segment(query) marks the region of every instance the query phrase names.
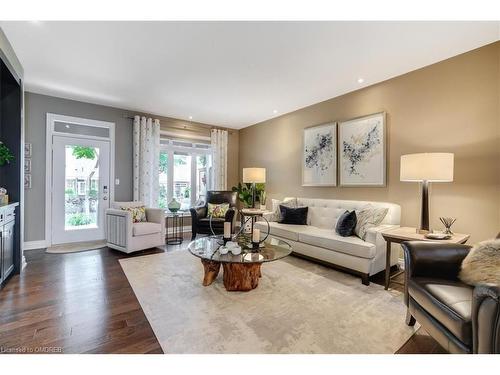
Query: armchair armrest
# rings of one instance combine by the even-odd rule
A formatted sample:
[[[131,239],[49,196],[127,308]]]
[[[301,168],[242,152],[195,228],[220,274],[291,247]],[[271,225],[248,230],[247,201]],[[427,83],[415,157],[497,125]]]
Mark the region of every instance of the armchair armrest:
[[[156,223],[165,224],[165,211],[164,209],[152,208],[147,208],[145,209],[146,213],[146,217],[148,222],[152,222]]]
[[[473,294],[472,308],[473,340],[473,352],[480,354],[500,354],[500,286],[479,285],[475,288]]]
[[[458,244],[442,243],[422,241],[410,241],[401,243],[405,256],[405,270],[407,280],[412,277],[434,277],[452,280],[456,280],[463,260],[469,252],[471,246]]]
[[[131,212],[127,210],[123,210],[119,209],[110,208],[106,210],[106,215],[111,215],[120,216],[124,217],[128,219],[128,221],[132,222],[132,217]]]
[[[106,210],[106,238],[109,246],[110,244],[119,246],[123,248],[126,248],[131,239],[132,235],[132,213],[127,210],[115,209],[111,208]]]
[[[385,243],[385,240],[382,235],[382,232],[391,229],[399,227],[399,225],[389,224],[383,224],[374,227],[368,228],[366,234],[365,241],[376,245]]]
[[[191,215],[193,222],[197,222],[198,220],[207,216],[207,207],[205,206],[198,206],[194,207],[191,207],[190,210]]]

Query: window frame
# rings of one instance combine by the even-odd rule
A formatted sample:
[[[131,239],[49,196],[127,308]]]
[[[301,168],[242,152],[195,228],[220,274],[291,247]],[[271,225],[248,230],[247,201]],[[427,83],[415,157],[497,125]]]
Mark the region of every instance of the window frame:
[[[177,152],[181,154],[186,154],[191,157],[190,174],[190,186],[191,190],[190,199],[190,206],[193,207],[196,202],[198,194],[197,171],[197,156],[201,156],[203,155],[210,156],[210,165],[207,169],[207,175],[209,176],[207,186],[207,192],[211,187],[212,183],[211,172],[213,157],[213,153],[210,144],[199,142],[194,142],[189,140],[170,138],[160,138],[160,153],[167,153],[167,202],[171,201],[174,195],[174,154]]]
[[[76,195],[86,195],[86,181],[82,180],[77,180],[76,189]]]

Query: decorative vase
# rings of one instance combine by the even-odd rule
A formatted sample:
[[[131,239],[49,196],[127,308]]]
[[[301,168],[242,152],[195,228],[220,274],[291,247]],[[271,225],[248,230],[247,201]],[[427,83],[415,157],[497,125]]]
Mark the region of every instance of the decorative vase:
[[[445,228],[444,232],[442,233],[451,235],[455,234],[451,231],[451,226],[453,225],[456,220],[456,218],[446,217],[439,217],[440,220],[443,224]]]
[[[260,204],[260,210],[265,211],[266,209],[266,205],[264,204]]]
[[[170,212],[175,213],[180,209],[181,205],[174,197],[168,204],[168,206],[167,206]]]

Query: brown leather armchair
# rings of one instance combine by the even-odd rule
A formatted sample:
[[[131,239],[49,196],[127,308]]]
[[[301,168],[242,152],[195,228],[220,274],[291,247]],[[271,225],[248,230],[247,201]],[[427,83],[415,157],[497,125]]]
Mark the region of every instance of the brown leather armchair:
[[[231,232],[233,232],[235,214],[235,210],[237,202],[237,192],[229,191],[208,191],[207,194],[206,204],[199,206],[190,208],[190,210],[192,221],[192,240],[194,240],[197,234],[212,234],[210,228],[210,219],[208,216],[208,203],[219,204],[228,202],[230,207],[225,216],[225,218],[212,218],[212,227],[215,234],[223,234],[224,222],[231,222]]]
[[[443,348],[452,353],[500,353],[500,288],[484,285],[475,287],[461,282],[458,277],[462,261],[469,252],[470,246],[465,245],[428,242],[411,241],[402,243],[405,255],[405,302],[408,308],[407,313],[407,325],[414,325],[416,320]]]

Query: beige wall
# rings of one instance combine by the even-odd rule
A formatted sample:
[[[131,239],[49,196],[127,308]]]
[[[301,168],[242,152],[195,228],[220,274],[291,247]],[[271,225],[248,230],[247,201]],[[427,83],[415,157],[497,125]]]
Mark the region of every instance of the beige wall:
[[[433,184],[431,189],[431,224],[435,229],[440,227],[438,216],[450,216],[458,218],[453,228],[456,232],[471,233],[470,243],[493,237],[500,229],[500,120],[499,115],[500,59],[500,42],[470,52],[433,65],[345,95],[325,101],[256,125],[240,130],[240,168],[254,166],[267,168],[267,189],[269,197],[299,196],[308,197],[389,201],[402,205],[402,225],[415,226],[419,225],[419,184],[399,181],[400,155],[409,153],[442,151],[455,153],[455,177],[453,183]],[[388,185],[380,188],[301,187],[301,178],[302,137],[304,128],[333,120],[340,121],[381,111],[386,111],[388,136],[387,159]]]

